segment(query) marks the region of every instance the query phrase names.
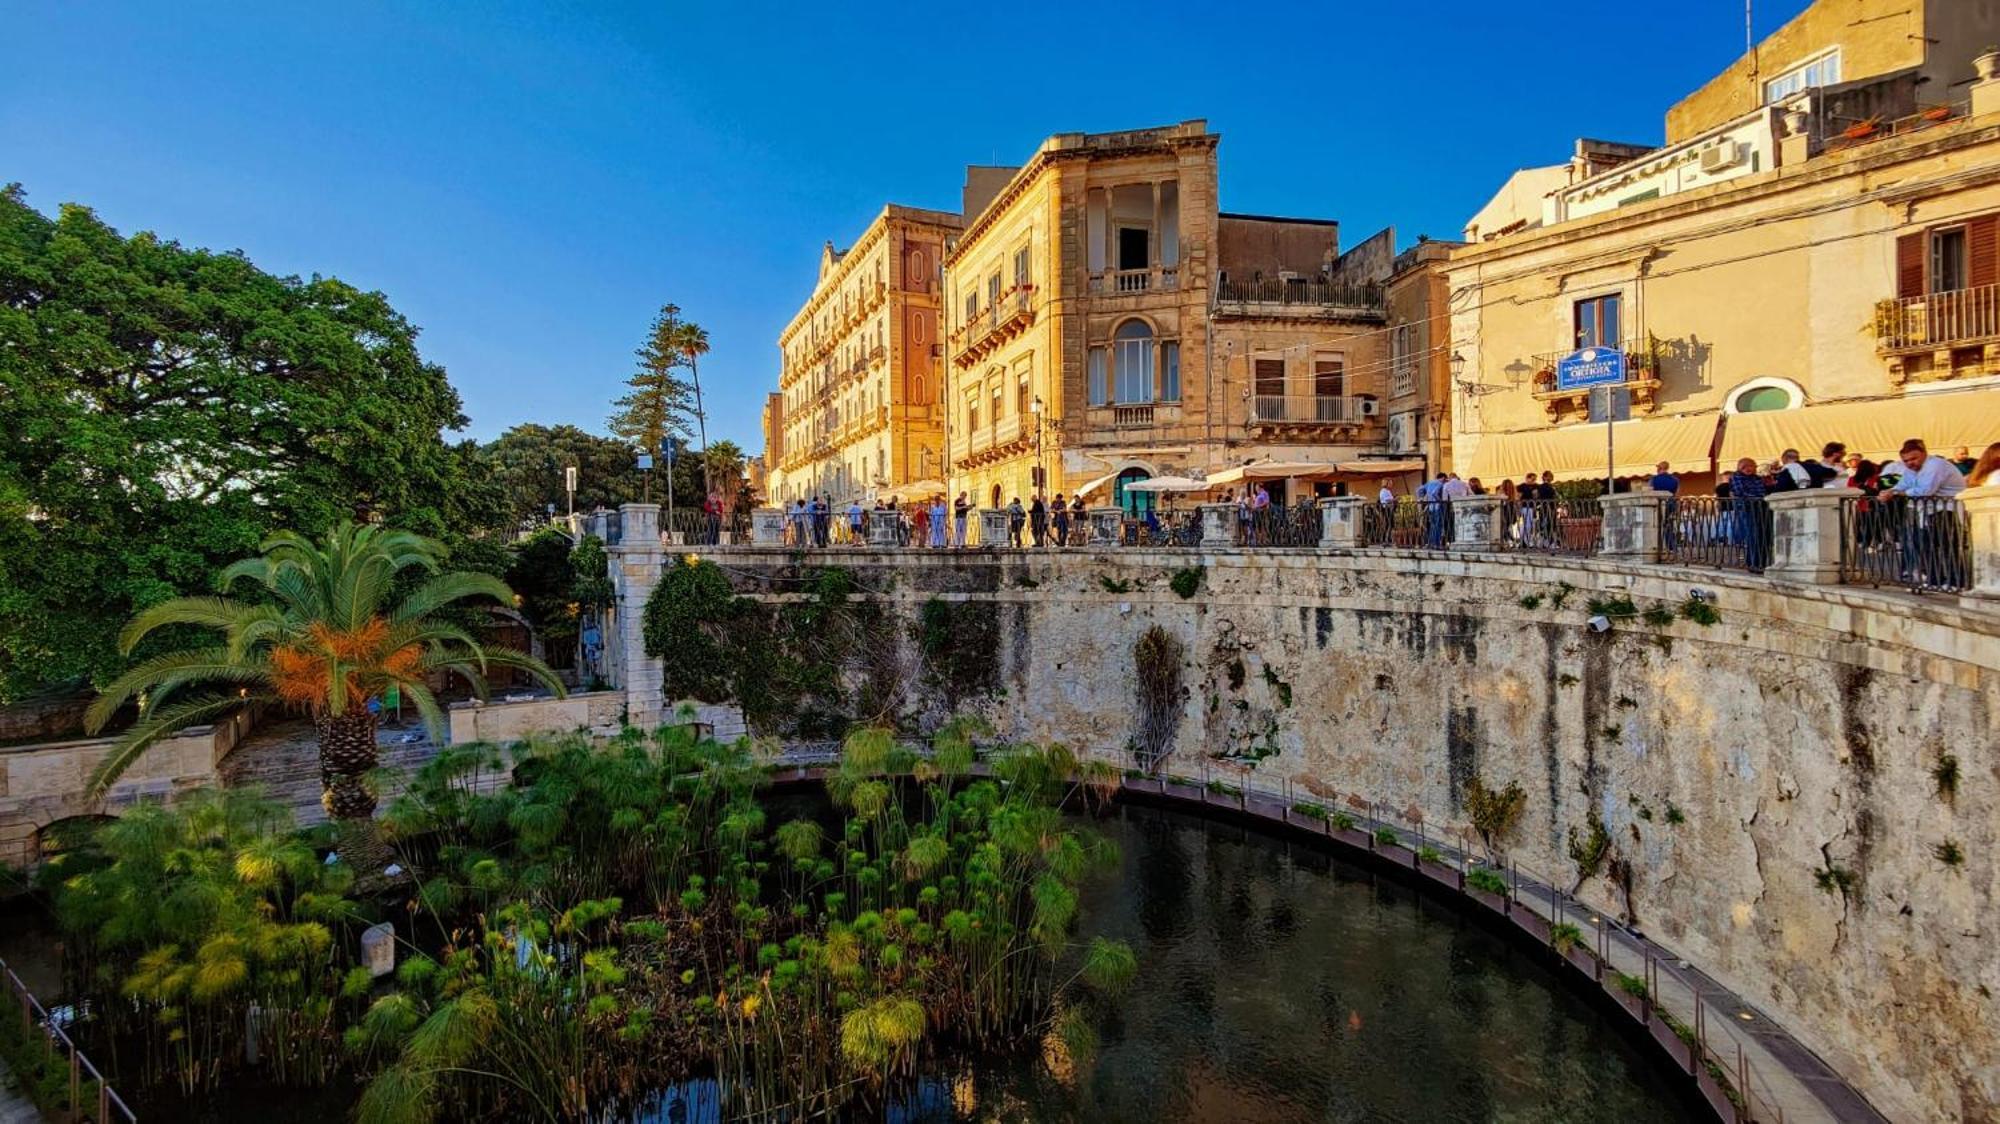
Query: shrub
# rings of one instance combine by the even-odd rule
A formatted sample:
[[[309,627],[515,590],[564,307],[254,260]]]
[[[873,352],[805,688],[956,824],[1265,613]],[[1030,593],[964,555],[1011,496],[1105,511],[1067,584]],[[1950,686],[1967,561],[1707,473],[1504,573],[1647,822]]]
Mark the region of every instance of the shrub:
[[[1540,607],[1545,597],[1538,593],[1523,595],[1519,600],[1520,606],[1524,609],[1532,611]]]
[[[1680,617],[1704,627],[1718,623],[1721,619],[1720,610],[1706,599],[1690,597],[1680,606]]]
[[[1356,822],[1353,816],[1345,812],[1336,811],[1329,817],[1329,821],[1334,829],[1342,831],[1354,829]]]
[[[1638,615],[1638,608],[1628,595],[1621,595],[1610,598],[1592,598],[1587,603],[1587,611],[1592,615],[1600,615],[1610,618],[1630,618]]]
[[[1494,869],[1483,867],[1476,867],[1467,873],[1465,880],[1467,885],[1484,892],[1505,897],[1508,892],[1508,885],[1504,876]]]
[[[1291,806],[1293,812],[1311,818],[1323,820],[1328,819],[1328,812],[1326,808],[1319,804],[1307,801],[1297,801]]]
[[[1514,830],[1525,809],[1526,794],[1518,782],[1510,780],[1504,789],[1491,789],[1475,774],[1467,780],[1463,800],[1465,811],[1490,852]]]
[[[1616,975],[1616,984],[1619,989],[1628,995],[1641,1000],[1646,1000],[1649,995],[1649,988],[1643,978],[1621,972]]]
[[[1442,857],[1436,848],[1427,845],[1419,847],[1417,854],[1419,861],[1435,864],[1442,864]]]
[[[1822,892],[1829,894],[1838,893],[1844,898],[1852,891],[1858,880],[1856,874],[1851,870],[1829,861],[1826,866],[1814,872],[1815,883]]]
[[[1656,628],[1665,627],[1673,623],[1676,618],[1675,612],[1668,607],[1656,605],[1648,608],[1641,615],[1642,620],[1648,625]]]
[[[1936,860],[1947,867],[1956,867],[1961,865],[1964,860],[1963,852],[1958,842],[1950,839],[1946,839],[1933,846],[1930,851]]]
[[[1582,943],[1583,935],[1579,927],[1570,923],[1560,923],[1551,927],[1550,934],[1551,945],[1559,955],[1567,956],[1569,952]]]
[[[1205,573],[1201,566],[1182,568],[1171,575],[1169,585],[1173,592],[1183,599],[1191,599],[1199,589]]]
[[[1398,835],[1392,828],[1382,827],[1375,830],[1374,839],[1379,845],[1392,846],[1398,844]]]

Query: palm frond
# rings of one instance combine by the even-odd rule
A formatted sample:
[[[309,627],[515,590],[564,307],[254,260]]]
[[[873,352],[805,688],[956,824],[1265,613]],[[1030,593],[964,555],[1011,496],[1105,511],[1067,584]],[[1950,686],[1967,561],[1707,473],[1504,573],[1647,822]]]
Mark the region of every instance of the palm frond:
[[[231,664],[225,648],[213,647],[162,654],[130,669],[104,688],[85,713],[84,724],[86,731],[95,734],[133,696],[153,689],[163,681],[173,680],[178,684],[188,681],[182,674],[190,669],[226,667]],[[233,676],[218,676],[237,681]]]
[[[120,631],[119,646],[121,653],[130,653],[145,636],[156,629],[176,624],[190,624],[224,630],[231,628],[252,607],[245,603],[222,597],[182,597],[168,600],[142,610]]]
[[[437,575],[406,596],[391,616],[392,621],[399,623],[418,620],[451,603],[479,596],[490,597],[504,605],[513,606],[515,594],[505,582],[494,576],[475,572],[455,572]]]
[[[229,696],[217,699],[189,700],[151,711],[121,736],[92,772],[86,786],[87,796],[93,800],[101,799],[110,786],[122,776],[142,754],[161,739],[189,726],[213,720],[260,699]]]

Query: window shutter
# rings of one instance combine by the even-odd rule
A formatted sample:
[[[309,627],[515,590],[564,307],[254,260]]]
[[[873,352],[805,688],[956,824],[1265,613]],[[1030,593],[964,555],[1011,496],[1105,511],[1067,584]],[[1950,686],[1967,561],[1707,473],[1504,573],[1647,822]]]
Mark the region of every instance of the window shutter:
[[[1919,232],[1899,236],[1896,243],[1896,294],[1899,299],[1923,296],[1927,233]]]
[[[1966,225],[1967,259],[1967,283],[1971,288],[2000,284],[2000,215],[1988,215],[1969,220]]]

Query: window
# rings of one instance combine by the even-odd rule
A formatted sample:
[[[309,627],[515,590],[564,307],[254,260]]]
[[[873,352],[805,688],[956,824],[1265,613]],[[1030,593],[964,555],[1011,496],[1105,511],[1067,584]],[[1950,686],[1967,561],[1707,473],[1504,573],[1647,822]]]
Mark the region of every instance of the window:
[[[1120,326],[1114,336],[1115,359],[1114,370],[1116,403],[1121,404],[1141,404],[1151,402],[1154,396],[1154,340],[1150,327],[1143,321],[1131,320]]]
[[[1002,287],[1002,274],[996,270],[988,279],[987,291],[989,307],[995,307],[999,304]]]
[[[1745,392],[1737,397],[1734,410],[1739,413],[1761,412],[1788,409],[1792,403],[1791,395],[1788,390],[1778,387],[1760,387]]]
[[[1259,398],[1282,398],[1285,393],[1285,361],[1281,358],[1275,359],[1256,359],[1254,363],[1254,393]]]
[[[1392,334],[1392,396],[1407,396],[1413,394],[1415,389],[1415,366],[1412,355],[1413,331],[1411,325],[1402,325],[1395,328]]]
[[[1967,287],[1966,229],[1962,226],[1932,231],[1930,250],[1930,291],[1934,293],[1956,292]]]
[[[967,395],[966,402],[966,427],[968,434],[977,432],[980,428],[980,412],[979,397],[976,391]]]
[[[1016,287],[1023,287],[1030,283],[1030,268],[1031,260],[1029,247],[1024,246],[1015,253],[1014,260],[1014,275],[1013,280]]]
[[[991,388],[992,410],[992,420],[994,424],[998,424],[1004,413],[1004,403],[1003,388],[1001,382],[995,381]]]
[[[968,324],[976,318],[979,306],[977,289],[975,288],[967,292],[965,299],[965,320]]]
[[[1786,71],[1765,84],[1765,103],[1770,104],[1780,102],[1804,90],[1836,84],[1841,80],[1840,54],[1837,48]]]
[[[1142,270],[1150,267],[1149,246],[1149,233],[1145,228],[1121,227],[1117,231],[1118,270]]]
[[[1024,416],[1031,412],[1031,380],[1029,371],[1025,365],[1017,366],[1016,412]]]
[[[1104,347],[1089,348],[1087,360],[1087,382],[1088,399],[1091,405],[1106,405],[1110,399],[1107,378],[1107,353]]]
[[[1599,347],[1615,347],[1621,339],[1620,328],[1620,294],[1609,294],[1577,301],[1574,306],[1575,348],[1580,349]]]
[[[1344,397],[1346,390],[1343,356],[1322,353],[1314,356],[1314,395],[1321,399]]]
[[[1167,402],[1179,402],[1181,397],[1180,358],[1178,341],[1166,341],[1161,344],[1161,364],[1162,370],[1160,400]]]

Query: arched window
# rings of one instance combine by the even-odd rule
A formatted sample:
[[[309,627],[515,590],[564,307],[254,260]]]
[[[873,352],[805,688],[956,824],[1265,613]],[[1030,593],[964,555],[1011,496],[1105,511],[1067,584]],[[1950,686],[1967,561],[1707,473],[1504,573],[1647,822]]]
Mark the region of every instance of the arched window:
[[[1154,339],[1151,327],[1141,320],[1128,320],[1115,331],[1113,343],[1114,377],[1114,401],[1118,404],[1142,404],[1152,402],[1154,395]]]
[[[991,493],[992,501],[991,506],[994,510],[1002,507],[1002,486],[997,483],[992,486]]]
[[[1140,518],[1153,507],[1154,495],[1149,492],[1134,492],[1126,490],[1128,485],[1150,478],[1150,473],[1140,467],[1131,467],[1120,472],[1113,483],[1113,503],[1125,511],[1128,516]]]
[[[1776,377],[1764,377],[1749,380],[1734,388],[1725,400],[1724,409],[1725,414],[1765,412],[1793,409],[1804,404],[1803,390],[1792,380]]]

